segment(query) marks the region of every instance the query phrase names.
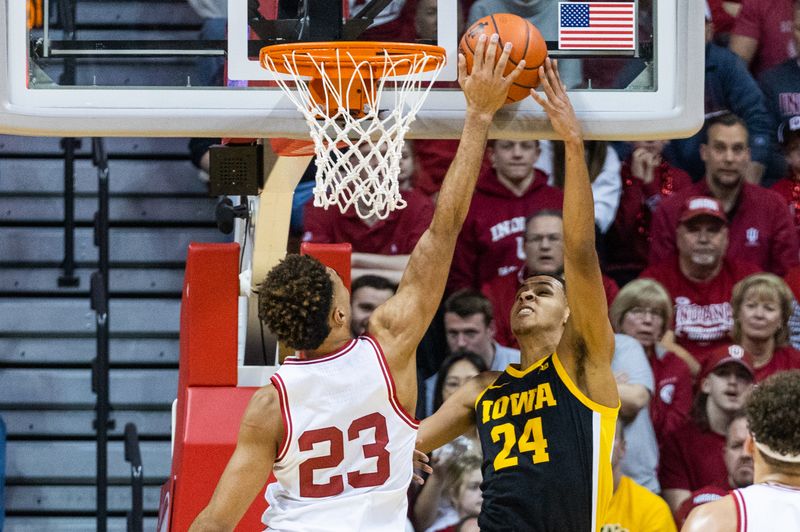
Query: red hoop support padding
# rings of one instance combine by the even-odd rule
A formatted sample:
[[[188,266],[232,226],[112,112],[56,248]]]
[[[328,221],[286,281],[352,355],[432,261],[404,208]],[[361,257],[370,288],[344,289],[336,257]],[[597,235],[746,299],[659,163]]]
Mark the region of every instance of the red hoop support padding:
[[[335,270],[342,280],[349,292],[351,284],[351,259],[352,245],[349,243],[329,243],[331,244],[320,243],[302,242],[300,250],[302,255],[310,255],[316,258],[321,262]]]
[[[239,244],[205,244],[191,243],[188,252],[181,310],[180,353],[179,376],[171,474],[162,490],[158,531],[168,522],[167,530],[184,531],[206,505],[235,447],[240,419],[249,400],[256,388],[237,388],[237,338],[239,282],[238,278]],[[260,520],[267,503],[262,497],[256,499],[236,530],[249,530],[263,529]]]

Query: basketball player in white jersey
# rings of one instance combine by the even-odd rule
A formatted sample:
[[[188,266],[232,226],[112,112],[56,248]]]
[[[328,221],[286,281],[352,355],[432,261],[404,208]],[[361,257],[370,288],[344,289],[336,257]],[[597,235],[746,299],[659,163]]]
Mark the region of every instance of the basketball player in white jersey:
[[[467,102],[464,128],[459,147],[442,186],[431,225],[421,237],[411,255],[396,294],[372,313],[366,337],[352,338],[350,328],[350,295],[336,272],[308,256],[290,255],[268,274],[259,291],[259,317],[284,344],[302,352],[302,356],[288,358],[269,383],[255,393],[244,414],[236,448],[209,503],[193,523],[191,531],[233,530],[273,471],[278,482],[270,485],[265,493],[269,506],[263,520],[271,531],[401,531],[405,529],[407,508],[406,492],[412,477],[412,461],[417,425],[414,415],[417,395],[415,351],[438,306],[444,290],[456,240],[467,213],[484,154],[489,127],[496,111],[503,105],[509,88],[524,67],[524,61],[508,76],[504,76],[510,45],[499,55],[496,35],[482,40],[476,49],[473,70],[467,74],[464,57],[459,57],[459,80]]]
[[[753,456],[754,466],[754,484],[745,488],[737,489],[721,499],[699,506],[691,512],[681,531],[688,532],[767,532],[800,531],[800,415],[797,410],[800,403],[800,369],[777,373],[757,385],[747,403],[746,411],[750,433],[745,443],[745,451]]]

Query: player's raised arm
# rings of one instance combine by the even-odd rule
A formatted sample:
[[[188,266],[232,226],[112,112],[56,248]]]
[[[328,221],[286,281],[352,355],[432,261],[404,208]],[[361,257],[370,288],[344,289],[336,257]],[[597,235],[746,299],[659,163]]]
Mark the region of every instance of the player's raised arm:
[[[236,448],[223,473],[209,503],[190,526],[190,532],[205,532],[232,531],[250,506],[255,497],[263,491],[273,467],[276,456],[278,443],[283,437],[283,428],[277,393],[273,386],[265,386],[255,393],[243,415]]]
[[[508,90],[525,65],[522,61],[508,76],[502,75],[508,62],[509,44],[497,60],[498,35],[488,38],[482,35],[476,47],[472,70],[468,75],[464,56],[459,56],[459,81],[466,99],[466,111],[464,128],[456,155],[446,175],[440,191],[431,225],[420,238],[410,257],[395,296],[382,305],[371,317],[369,330],[382,344],[391,364],[394,356],[405,362],[411,358],[441,301],[457,238],[467,214],[485,150],[488,131],[495,113],[504,104]]]
[[[563,139],[565,146],[565,174],[563,215],[564,225],[564,277],[570,315],[557,350],[573,380],[594,401],[615,408],[618,404],[618,394],[610,365],[614,350],[613,332],[607,316],[608,310],[595,243],[593,196],[585,158],[582,130],[557,70],[557,63],[548,59],[540,69],[541,87],[546,97],[532,91],[533,97],[545,110],[556,133]]]

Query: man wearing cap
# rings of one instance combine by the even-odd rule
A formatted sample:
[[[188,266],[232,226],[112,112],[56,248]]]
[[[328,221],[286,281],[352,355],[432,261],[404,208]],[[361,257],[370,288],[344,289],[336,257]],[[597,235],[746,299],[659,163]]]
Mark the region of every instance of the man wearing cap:
[[[796,230],[800,239],[800,115],[784,119],[777,130],[778,140],[788,168],[786,176],[778,181],[770,188],[782,196],[792,218]]]
[[[741,119],[731,114],[723,114],[708,121],[707,140],[700,148],[701,157],[705,164],[706,170],[704,179],[664,200],[654,215],[652,225],[652,240],[650,250],[650,265],[662,264],[670,260],[676,249],[676,231],[686,200],[694,196],[709,196],[719,201],[729,222],[728,233],[729,244],[727,253],[729,257],[741,257],[757,265],[763,270],[782,276],[792,266],[798,263],[798,238],[783,199],[777,193],[746,182],[744,178],[750,162],[747,128]]]
[[[698,381],[700,385],[692,418],[682,427],[676,430],[663,442],[659,475],[662,488],[662,495],[674,513],[693,491],[711,484],[724,485],[728,473],[724,458],[727,430],[730,423],[743,408],[754,381],[754,373],[750,357],[740,345],[728,344],[714,350],[704,364]]]
[[[746,413],[749,432],[744,443],[745,452],[753,457],[754,485],[734,490],[731,494],[702,506],[691,512],[683,530],[687,532],[728,532],[768,530],[793,531],[800,530],[800,418],[795,410],[800,399],[800,371],[794,370],[773,375],[758,385],[747,402]]]
[[[678,253],[670,258],[654,265],[642,272],[641,277],[654,279],[664,286],[672,298],[674,306],[673,323],[672,327],[677,343],[688,350],[702,366],[709,351],[725,342],[733,326],[733,315],[730,303],[733,287],[738,281],[760,270],[756,265],[726,256],[729,243],[729,229],[726,216],[719,201],[713,198],[699,196],[685,200],[678,221],[675,237]]]

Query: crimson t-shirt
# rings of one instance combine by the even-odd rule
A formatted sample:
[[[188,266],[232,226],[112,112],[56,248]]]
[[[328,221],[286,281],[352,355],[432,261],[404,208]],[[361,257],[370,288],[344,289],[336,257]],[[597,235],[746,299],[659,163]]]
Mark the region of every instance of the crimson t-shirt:
[[[304,206],[304,228],[303,241],[319,243],[330,243],[347,242],[352,243],[352,252],[370,253],[388,255],[403,255],[410,254],[420,237],[429,226],[433,216],[434,206],[430,199],[414,189],[401,191],[401,195],[407,203],[406,208],[394,210],[385,220],[379,220],[370,227],[360,219],[353,208],[342,214],[336,206],[325,209],[313,206],[313,198]]]
[[[724,258],[720,272],[711,280],[704,282],[693,282],[685,277],[678,266],[678,260],[675,256],[671,261],[647,268],[639,277],[655,279],[664,286],[672,298],[674,306],[673,330],[678,343],[691,352],[701,365],[705,362],[705,354],[722,344],[730,341],[728,336],[733,327],[733,314],[730,302],[734,285],[739,281],[749,275],[761,271],[758,267],[749,263]]]
[[[772,357],[766,365],[759,367],[755,367],[755,378],[756,382],[760,382],[776,372],[794,369],[800,369],[800,351],[790,346],[784,346],[775,349]]]
[[[658,441],[663,442],[674,431],[688,421],[693,401],[693,378],[687,364],[673,352],[667,352],[648,358],[654,375],[655,389],[650,405],[651,417]]]
[[[536,169],[534,179],[528,188],[521,196],[517,196],[500,182],[494,170],[489,166],[479,177],[469,210],[458,239],[452,262],[447,288],[448,293],[463,288],[481,289],[484,284],[497,277],[516,274],[524,265],[525,254],[523,245],[527,218],[538,211],[545,210],[561,211],[563,202],[563,191],[547,184],[547,175]]]
[[[693,491],[708,485],[723,483],[727,477],[727,471],[724,461],[723,453],[726,441],[725,436],[706,430],[701,429],[695,422],[690,420],[674,431],[662,444],[659,471],[659,479],[662,490],[669,489],[680,489]]]
[[[742,0],[742,7],[735,20],[732,35],[742,35],[756,40],[758,45],[750,67],[755,77],[760,73],[779,64],[796,55],[793,38],[793,0]]]

